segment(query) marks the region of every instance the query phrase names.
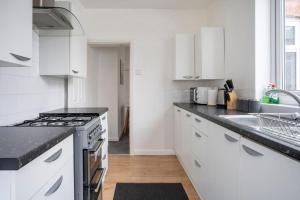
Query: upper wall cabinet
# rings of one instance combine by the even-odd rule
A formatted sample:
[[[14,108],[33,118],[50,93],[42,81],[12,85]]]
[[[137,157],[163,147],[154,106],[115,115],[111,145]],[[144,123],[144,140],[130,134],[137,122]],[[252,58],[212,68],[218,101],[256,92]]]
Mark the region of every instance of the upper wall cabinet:
[[[194,34],[177,34],[175,40],[175,80],[190,80],[194,79],[195,73],[195,64],[194,53],[195,45],[194,38],[195,38]]]
[[[0,34],[0,42],[1,46],[0,51],[0,67],[11,67],[26,66],[24,67],[32,66],[32,0],[2,0],[0,3],[0,11],[1,15],[0,20],[0,25],[1,29]]]
[[[195,40],[195,79],[224,79],[225,69],[225,53],[224,46],[225,48],[224,42],[225,44],[224,37],[224,32],[223,28],[217,27],[207,27],[203,28],[202,27],[200,32],[196,33]]]
[[[175,42],[175,75],[174,80],[199,80],[220,79],[224,79],[225,69],[225,57],[224,32],[223,28],[217,27],[203,27],[198,33],[194,34],[177,34]]]
[[[81,77],[86,77],[87,64],[87,40],[85,36],[73,36],[71,37],[40,37],[40,75],[68,76]]]

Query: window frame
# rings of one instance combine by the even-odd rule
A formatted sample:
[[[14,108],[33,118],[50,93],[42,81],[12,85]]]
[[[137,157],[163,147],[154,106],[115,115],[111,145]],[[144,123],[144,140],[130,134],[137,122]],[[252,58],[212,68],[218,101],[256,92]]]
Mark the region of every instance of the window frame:
[[[284,72],[285,60],[286,47],[285,44],[285,0],[271,0],[271,56],[271,60],[270,81],[276,84],[278,88],[283,89],[285,88],[284,82],[285,76]],[[300,94],[300,90],[290,90],[299,94]],[[296,33],[297,29],[295,27],[295,35]],[[298,80],[296,80],[296,86],[297,88],[297,84]],[[296,36],[295,38],[295,42],[297,43]],[[296,57],[298,58],[298,54]]]

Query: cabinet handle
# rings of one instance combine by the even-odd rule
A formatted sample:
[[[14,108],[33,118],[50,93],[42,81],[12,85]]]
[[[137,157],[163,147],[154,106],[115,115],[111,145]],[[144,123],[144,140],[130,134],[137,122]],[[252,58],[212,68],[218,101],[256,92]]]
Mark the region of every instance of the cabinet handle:
[[[194,132],[195,136],[199,138],[203,137],[197,132]]]
[[[78,74],[80,72],[77,70],[73,70],[71,71],[75,74]]]
[[[183,76],[183,78],[188,79],[192,79],[194,77],[192,76]]]
[[[45,160],[44,162],[50,163],[56,160],[60,157],[62,153],[62,149],[59,149],[59,150]]]
[[[243,148],[245,152],[252,156],[256,157],[263,156],[263,154],[254,150],[249,147],[245,145],[242,145]]]
[[[181,112],[181,110],[177,110],[177,112]]]
[[[199,79],[200,77],[201,76],[196,76],[195,79]]]
[[[102,159],[103,160],[105,160],[107,158],[107,154],[105,154]]]
[[[31,58],[26,57],[12,53],[9,54],[11,55],[17,59],[17,60],[24,61],[29,61]]]
[[[201,166],[201,164],[196,160],[194,160],[195,165],[200,168]]]
[[[195,121],[199,123],[203,122],[200,120],[201,119],[195,118]]]
[[[63,180],[63,176],[61,176],[45,194],[44,196],[49,196],[56,192],[59,188],[61,185]]]
[[[234,137],[227,135],[229,134],[224,134],[224,136],[226,139],[228,141],[233,143],[238,141],[238,139],[232,138]]]
[[[187,117],[191,117],[191,115],[187,113],[186,115]]]

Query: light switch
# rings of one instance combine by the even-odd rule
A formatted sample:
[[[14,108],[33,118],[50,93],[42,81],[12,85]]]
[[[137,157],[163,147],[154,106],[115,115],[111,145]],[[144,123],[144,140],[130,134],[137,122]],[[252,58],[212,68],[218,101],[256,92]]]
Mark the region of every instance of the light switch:
[[[135,69],[135,75],[139,76],[143,75],[143,69]]]

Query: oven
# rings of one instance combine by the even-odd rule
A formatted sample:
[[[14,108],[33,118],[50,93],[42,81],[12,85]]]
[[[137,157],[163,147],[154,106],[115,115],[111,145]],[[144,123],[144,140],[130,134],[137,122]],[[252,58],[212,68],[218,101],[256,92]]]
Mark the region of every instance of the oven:
[[[104,139],[97,139],[97,141],[87,149],[83,149],[83,180],[84,194],[83,200],[102,200],[102,180],[105,173],[105,169],[103,168],[102,167],[102,148],[104,143]]]

